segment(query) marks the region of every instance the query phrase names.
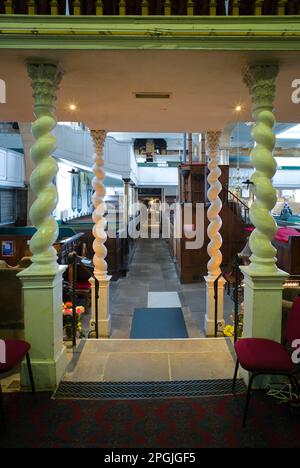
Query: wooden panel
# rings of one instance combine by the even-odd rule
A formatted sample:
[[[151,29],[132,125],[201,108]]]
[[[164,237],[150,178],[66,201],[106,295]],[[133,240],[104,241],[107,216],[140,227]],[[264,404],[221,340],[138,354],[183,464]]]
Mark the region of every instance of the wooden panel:
[[[287,243],[277,241],[273,241],[273,244],[277,250],[277,260],[278,260],[277,264],[279,268],[287,272],[292,275],[300,275],[300,236],[293,236],[289,238],[289,242]]]
[[[206,165],[200,164],[183,164],[179,169],[180,191],[180,202],[204,203],[205,214],[204,221],[204,245],[200,249],[190,250],[186,249],[186,239],[171,239],[169,242],[171,253],[173,253],[172,245],[176,244],[176,264],[179,277],[182,283],[187,283],[200,282],[207,273],[207,264],[209,260],[209,256],[207,252],[207,248],[209,241],[207,234],[208,223],[207,212],[209,205],[207,202],[207,191],[208,187],[207,180],[208,171]],[[223,221],[223,225],[220,231],[223,239],[223,244],[221,249],[223,257],[223,266],[224,268],[231,263],[235,255],[243,249],[247,239],[247,234],[242,220],[232,211],[228,205],[224,205],[220,214]],[[220,166],[222,173],[220,177],[220,181],[224,187],[228,187],[229,175],[229,166]],[[194,206],[193,224],[196,224],[195,208]]]

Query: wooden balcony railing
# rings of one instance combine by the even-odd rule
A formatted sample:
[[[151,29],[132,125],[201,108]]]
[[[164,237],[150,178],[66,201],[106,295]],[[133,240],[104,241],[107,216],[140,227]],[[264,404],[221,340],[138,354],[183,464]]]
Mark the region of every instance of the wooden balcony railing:
[[[70,0],[68,1],[70,15],[112,15],[116,16],[133,15],[139,15],[144,16],[157,15],[168,16],[172,15],[195,16],[201,16],[205,15],[210,16],[224,15],[237,16],[251,15],[255,16],[268,15],[300,15],[300,0],[191,0]],[[0,14],[57,15],[66,15],[66,0],[0,0]]]

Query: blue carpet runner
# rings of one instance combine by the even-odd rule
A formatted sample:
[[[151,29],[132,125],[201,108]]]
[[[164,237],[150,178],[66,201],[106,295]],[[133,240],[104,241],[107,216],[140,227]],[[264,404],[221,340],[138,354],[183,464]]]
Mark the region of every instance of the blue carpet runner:
[[[188,333],[181,308],[139,308],[134,311],[130,337],[132,339],[161,339],[184,338],[188,338]]]

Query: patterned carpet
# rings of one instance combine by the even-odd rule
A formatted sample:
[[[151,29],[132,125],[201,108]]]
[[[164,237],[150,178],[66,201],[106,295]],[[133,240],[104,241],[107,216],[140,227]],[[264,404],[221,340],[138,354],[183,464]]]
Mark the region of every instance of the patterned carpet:
[[[25,447],[42,448],[81,448],[101,447],[106,448],[162,448],[243,447],[300,447],[300,408],[293,408],[280,404],[257,391],[253,398],[247,428],[243,430],[240,426],[245,396],[233,396],[152,400],[112,400],[108,401],[72,400],[51,400],[50,394],[17,394],[4,397],[4,401],[9,423],[7,434],[0,437],[0,447],[5,448]]]

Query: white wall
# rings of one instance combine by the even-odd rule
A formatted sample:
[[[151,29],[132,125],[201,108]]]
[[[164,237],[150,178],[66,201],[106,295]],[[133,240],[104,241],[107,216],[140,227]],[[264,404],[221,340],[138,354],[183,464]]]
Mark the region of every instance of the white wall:
[[[164,186],[178,186],[179,181],[178,178],[178,168],[160,167],[138,167],[138,177],[139,185],[144,186],[153,186],[151,187],[159,186],[157,187]]]
[[[282,189],[287,188],[285,189],[292,188],[300,188],[300,170],[278,170],[274,178],[273,182],[275,187],[279,189],[280,188]]]
[[[58,125],[53,132],[57,139],[57,149],[54,154],[55,157],[78,167],[84,166],[88,170],[89,168],[92,172],[94,150],[92,138],[88,131],[80,129],[75,129],[67,125]],[[104,153],[105,157],[105,169],[108,174],[119,176],[121,178],[130,178],[133,182],[137,183],[138,170],[132,144],[127,142],[120,143],[112,137],[106,137]]]
[[[117,141],[111,137],[107,137],[105,147],[105,170],[114,174],[118,175],[124,179],[131,179],[134,183],[138,183],[138,169],[133,149],[132,143],[126,143],[128,142],[121,143]]]
[[[298,170],[281,170],[279,164],[278,169],[275,175],[273,180],[273,184],[275,188],[282,189],[286,188],[287,189],[300,188],[300,165]],[[240,177],[241,181],[244,181],[251,177],[254,171],[253,169],[247,168],[240,168]],[[289,166],[292,164],[288,164],[287,158],[276,158],[281,160],[276,162],[278,162],[285,166]],[[230,182],[232,182],[232,178],[236,175],[236,168],[230,168]],[[294,157],[293,166],[297,166],[297,163]]]
[[[0,185],[3,187],[24,187],[25,172],[24,171],[24,158],[23,154],[10,150],[0,148]]]
[[[81,129],[75,130],[71,127],[67,125],[57,125],[53,132],[57,139],[57,149],[54,154],[55,157],[86,166],[91,168],[93,164],[93,144],[89,132]]]
[[[63,219],[76,217],[92,213],[93,209],[91,206],[88,206],[87,199],[87,189],[83,182],[82,178],[81,181],[82,210],[79,212],[76,210],[72,211],[72,175],[70,172],[73,166],[63,163],[59,162],[59,171],[57,175],[56,183],[59,196],[57,207],[54,214],[57,219]]]

